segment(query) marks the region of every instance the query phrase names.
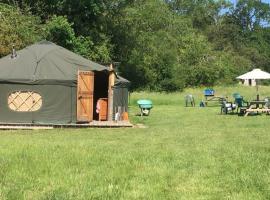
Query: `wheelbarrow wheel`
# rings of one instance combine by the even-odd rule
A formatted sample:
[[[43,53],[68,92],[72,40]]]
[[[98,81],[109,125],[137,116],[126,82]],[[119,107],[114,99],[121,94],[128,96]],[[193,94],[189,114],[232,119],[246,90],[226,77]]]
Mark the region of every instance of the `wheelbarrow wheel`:
[[[150,112],[150,109],[142,109],[142,114],[146,116],[149,116]]]

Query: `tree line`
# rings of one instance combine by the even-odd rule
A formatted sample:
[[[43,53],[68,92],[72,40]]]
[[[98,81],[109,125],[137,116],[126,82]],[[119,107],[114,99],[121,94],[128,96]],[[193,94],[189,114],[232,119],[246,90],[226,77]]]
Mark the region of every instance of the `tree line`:
[[[100,63],[117,63],[117,71],[132,82],[132,90],[144,89],[158,91],[177,91],[186,87],[203,85],[226,84],[234,83],[237,75],[257,67],[270,71],[270,30],[269,26],[270,12],[270,5],[261,1],[247,0],[239,0],[235,6],[227,0],[102,0],[2,0],[0,4],[0,57],[7,55],[11,52],[12,45],[19,49],[44,39],[51,41],[87,58]]]

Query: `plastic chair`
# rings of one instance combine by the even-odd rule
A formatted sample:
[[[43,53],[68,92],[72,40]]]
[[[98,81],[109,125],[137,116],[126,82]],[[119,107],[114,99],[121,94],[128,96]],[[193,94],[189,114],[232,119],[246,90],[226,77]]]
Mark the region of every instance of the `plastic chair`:
[[[187,108],[190,103],[192,107],[195,107],[195,100],[193,95],[189,94],[185,96],[185,104]]]
[[[270,108],[270,97],[265,97],[264,100],[266,102],[264,106],[266,108]]]
[[[236,104],[232,103],[233,102],[229,102],[225,100],[223,102],[222,100],[221,109],[221,114],[225,113],[223,114],[228,114],[229,112],[233,112],[236,108],[237,107]]]
[[[233,98],[236,98],[234,99],[242,97],[239,93],[234,93],[233,96]]]
[[[237,106],[237,113],[239,113],[239,109],[240,109],[240,113],[243,113],[245,110],[249,105],[249,103],[243,99],[243,97],[239,95],[240,96],[236,96],[235,99],[235,103]]]

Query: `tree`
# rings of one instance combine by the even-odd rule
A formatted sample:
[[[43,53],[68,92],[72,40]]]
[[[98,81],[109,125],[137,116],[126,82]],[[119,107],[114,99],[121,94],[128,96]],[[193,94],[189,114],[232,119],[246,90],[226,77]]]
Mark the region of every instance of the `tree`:
[[[78,1],[68,0],[2,0],[2,2],[15,6],[11,7],[1,3],[6,21],[0,22],[0,37],[5,39],[0,41],[0,56],[10,52],[11,43],[16,43],[19,48],[44,38],[67,48],[74,52],[94,61],[106,63],[113,61],[121,62],[117,71],[132,81],[132,89],[147,89],[161,91],[176,91],[188,86],[209,85],[221,83],[233,83],[237,75],[253,67],[261,67],[268,71],[270,64],[270,29],[266,26],[269,21],[269,5],[259,0],[239,0],[236,6],[231,5],[228,0],[150,0],[146,1],[140,0],[82,0]]]
[[[118,18],[116,23],[117,37],[114,37],[112,41],[116,44],[116,50],[117,58],[122,61],[121,64],[121,70],[125,76],[131,80],[134,88],[146,88],[156,90],[162,90],[170,86],[171,90],[174,90],[183,88],[183,82],[176,80],[174,71],[179,67],[179,50],[180,42],[179,38],[190,28],[185,20],[171,12],[166,4],[157,0],[152,0],[150,1],[138,1],[131,6],[123,10],[121,14],[121,18]]]
[[[229,6],[229,4],[224,0],[172,0],[166,0],[166,1],[170,6],[173,11],[180,15],[185,16],[192,20],[193,27],[203,31],[204,30],[210,25],[215,24],[216,24],[219,19],[221,10]]]
[[[13,45],[18,49],[22,48],[39,40],[42,36],[41,35],[42,30],[39,22],[40,22],[38,17],[33,16],[28,13],[24,13],[17,9],[9,5],[0,3],[0,39],[1,37],[0,44],[0,57],[1,57],[10,53]]]
[[[45,26],[45,37],[46,39],[77,53],[89,59],[100,62],[108,62],[111,60],[110,55],[110,51],[111,47],[109,43],[106,39],[102,40],[105,41],[99,45],[94,45],[94,43],[91,38],[90,36],[86,37],[82,36],[76,37],[75,32],[73,28],[73,24],[69,23],[66,17],[60,16],[54,16],[49,20],[48,20]]]
[[[47,23],[53,19],[56,24],[63,26],[68,30],[67,23],[71,24],[73,31],[77,38],[81,38],[76,41],[76,46],[80,45],[80,41],[85,42],[81,47],[77,47],[81,50],[79,52],[86,48],[87,45],[92,53],[87,53],[88,58],[95,59],[101,59],[101,62],[107,62],[111,60],[113,46],[110,41],[110,37],[108,27],[111,23],[111,18],[118,8],[124,7],[129,0],[104,0],[100,1],[94,0],[81,0],[79,1],[69,0],[2,0],[7,3],[13,4],[23,10],[29,8],[32,14],[36,15],[40,17],[43,24]],[[67,21],[65,22],[59,18],[60,21],[56,22],[56,17],[64,17]],[[64,44],[70,49],[73,49],[66,43]],[[92,54],[93,48],[96,53]],[[59,37],[64,37],[59,34],[58,38]],[[89,46],[90,43],[93,43],[93,45]],[[68,37],[66,42],[68,42],[69,38]],[[83,54],[86,55],[85,51]],[[103,56],[104,52],[106,55]]]
[[[260,0],[255,0],[257,1],[251,0],[239,0],[237,3],[236,8],[231,10],[231,17],[234,22],[235,23],[239,25],[244,31],[251,31],[257,28],[260,28],[262,24],[261,23],[265,21],[269,21],[270,13],[270,7],[268,3],[265,3]]]
[[[75,33],[72,27],[72,23],[71,25],[67,20],[66,17],[60,16],[58,17],[54,16],[49,20],[48,20],[45,27],[46,35],[46,39],[49,41],[51,41],[61,46],[71,50],[74,48],[74,43],[76,38]]]

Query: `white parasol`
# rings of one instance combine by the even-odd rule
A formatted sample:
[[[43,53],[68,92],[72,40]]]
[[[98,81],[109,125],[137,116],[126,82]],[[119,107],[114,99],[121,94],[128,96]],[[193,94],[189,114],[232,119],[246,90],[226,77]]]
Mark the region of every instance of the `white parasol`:
[[[257,80],[266,79],[270,79],[270,74],[266,72],[261,70],[262,69],[253,69],[253,70],[242,75],[237,77],[237,79],[243,79],[241,80],[252,79]],[[258,84],[256,83],[257,96],[257,100],[259,99],[258,92]]]

